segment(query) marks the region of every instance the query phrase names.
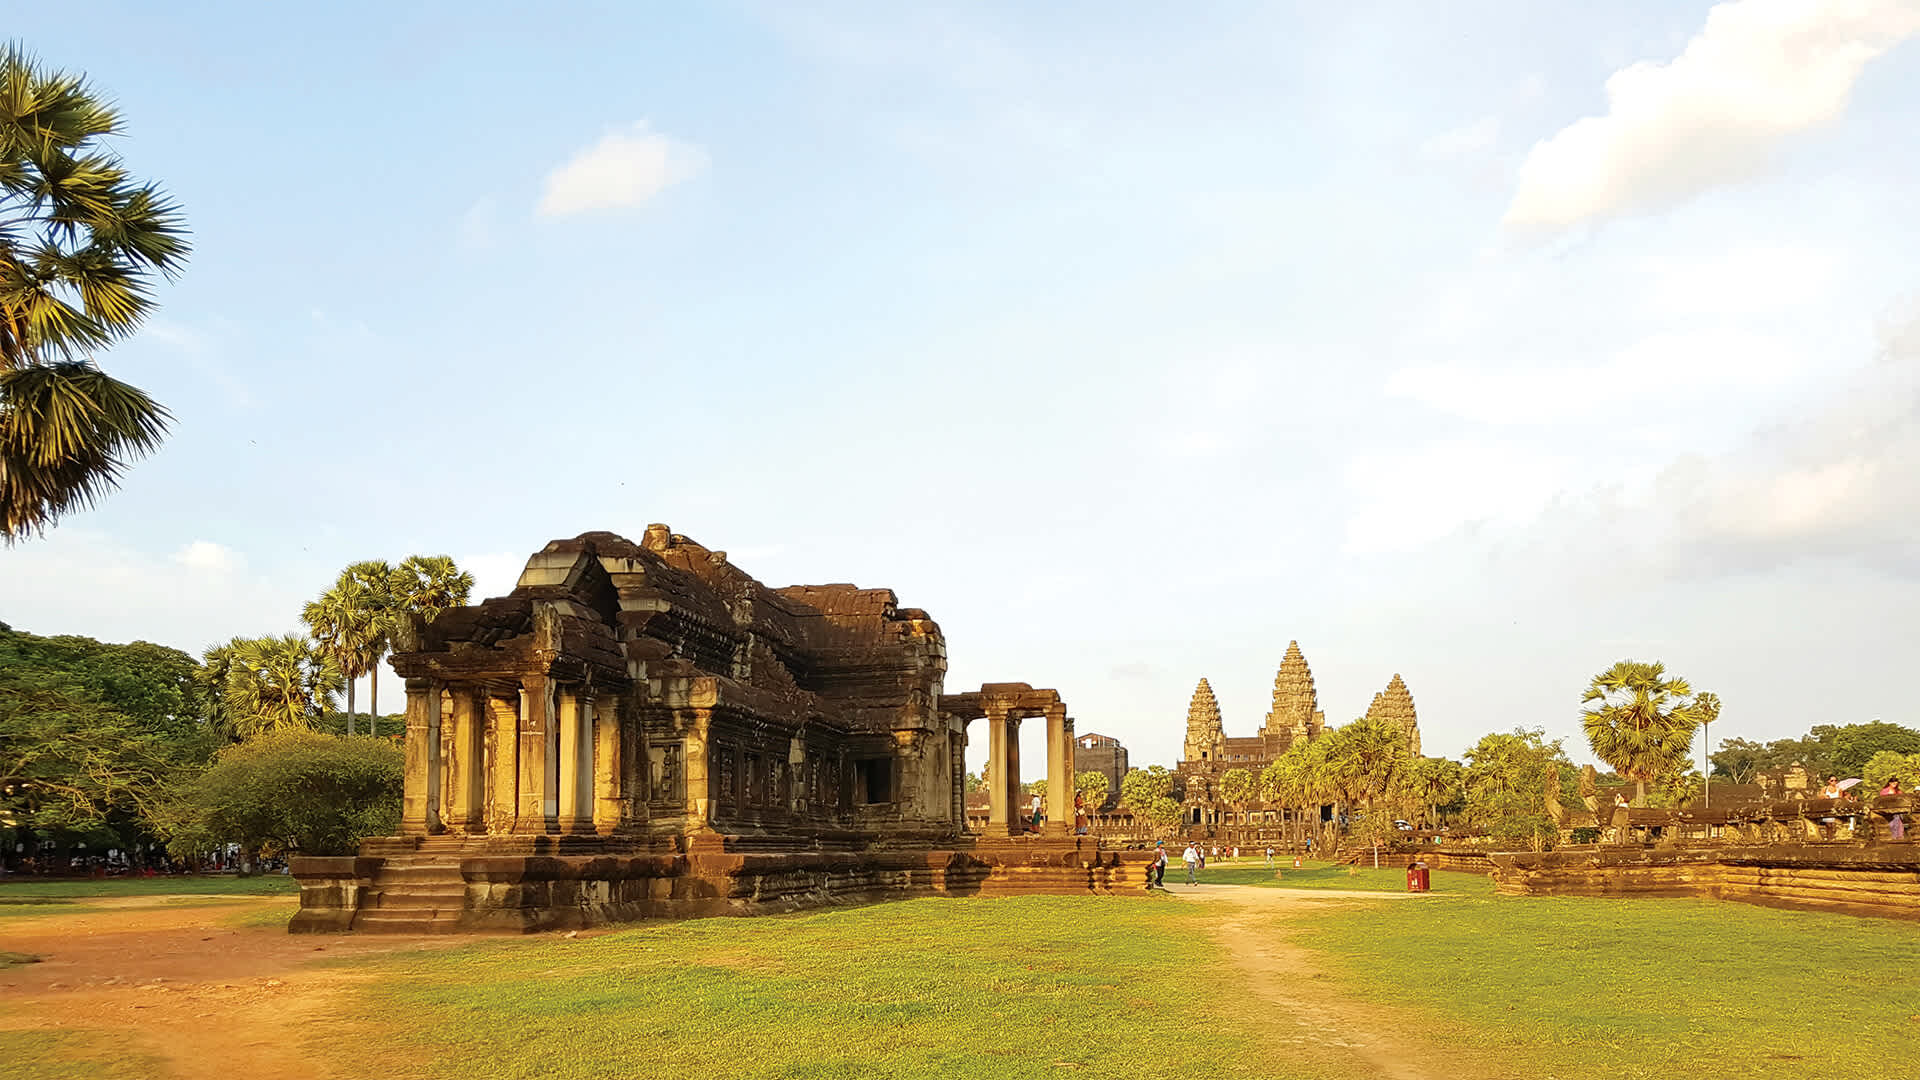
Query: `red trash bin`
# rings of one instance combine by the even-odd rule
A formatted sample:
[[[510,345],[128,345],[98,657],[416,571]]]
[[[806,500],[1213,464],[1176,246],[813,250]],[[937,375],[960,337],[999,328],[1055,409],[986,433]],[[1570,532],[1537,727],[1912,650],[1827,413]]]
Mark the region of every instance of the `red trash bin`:
[[[1415,861],[1409,865],[1407,872],[1407,892],[1430,892],[1430,883],[1427,866],[1421,861]]]

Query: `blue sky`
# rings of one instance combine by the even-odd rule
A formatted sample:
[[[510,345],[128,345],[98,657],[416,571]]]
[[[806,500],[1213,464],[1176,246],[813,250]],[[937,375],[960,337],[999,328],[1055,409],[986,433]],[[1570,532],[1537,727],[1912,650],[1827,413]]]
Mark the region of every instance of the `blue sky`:
[[[125,160],[179,197],[196,232],[194,261],[143,335],[100,359],[175,410],[174,436],[102,506],[0,556],[0,619],[37,632],[149,638],[195,651],[226,636],[294,630],[298,607],[351,559],[446,551],[502,593],[527,555],[552,538],[666,521],[769,581],[883,584],[939,619],[951,644],[950,689],[1012,678],[1061,689],[1084,730],[1119,735],[1142,761],[1175,758],[1194,682],[1209,677],[1234,735],[1257,728],[1286,641],[1302,641],[1331,721],[1351,719],[1399,671],[1415,695],[1429,752],[1457,753],[1485,731],[1542,725],[1579,753],[1578,692],[1621,656],[1661,659],[1727,703],[1718,736],[1783,737],[1820,722],[1919,721],[1907,688],[1920,590],[1920,271],[1916,271],[1920,3],[1907,0],[1628,4],[908,5],[334,5],[324,15],[252,5],[126,5],[81,23],[50,8],[13,11],[7,29],[52,65],[87,72],[126,112]]]

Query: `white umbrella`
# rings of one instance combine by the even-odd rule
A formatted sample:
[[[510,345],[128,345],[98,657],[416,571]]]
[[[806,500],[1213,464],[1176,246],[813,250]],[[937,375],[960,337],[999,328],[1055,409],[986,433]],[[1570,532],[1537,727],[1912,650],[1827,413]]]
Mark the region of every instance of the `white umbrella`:
[[[1848,790],[1861,783],[1863,778],[1853,778],[1840,781],[1839,786],[1840,790]]]

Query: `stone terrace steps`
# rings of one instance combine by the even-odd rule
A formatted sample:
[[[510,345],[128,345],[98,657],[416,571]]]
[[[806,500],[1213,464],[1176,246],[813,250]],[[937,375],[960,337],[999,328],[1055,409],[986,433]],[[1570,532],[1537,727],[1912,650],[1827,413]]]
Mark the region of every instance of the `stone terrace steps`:
[[[457,853],[424,853],[389,857],[374,878],[369,896],[352,924],[357,931],[396,933],[455,933],[466,904],[466,889]]]

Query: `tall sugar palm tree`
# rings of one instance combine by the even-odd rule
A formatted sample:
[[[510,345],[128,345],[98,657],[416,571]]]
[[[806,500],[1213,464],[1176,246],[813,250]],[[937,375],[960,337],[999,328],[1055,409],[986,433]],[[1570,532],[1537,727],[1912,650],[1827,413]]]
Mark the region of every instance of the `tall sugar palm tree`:
[[[231,664],[224,695],[227,714],[236,734],[245,737],[269,731],[309,729],[332,704],[344,681],[330,657],[309,639],[294,635],[236,640],[232,643]]]
[[[444,609],[466,605],[475,582],[471,574],[460,570],[453,559],[447,555],[426,556],[414,555],[407,558],[394,570],[392,590],[399,611],[420,614],[430,623]]]
[[[0,536],[8,544],[44,530],[66,513],[91,506],[114,487],[130,462],[158,447],[171,416],[143,391],[108,376],[92,364],[92,354],[134,333],[152,309],[155,276],[174,277],[190,251],[180,209],[157,187],[130,175],[105,141],[124,132],[119,114],[80,77],[46,69],[16,44],[0,50]]]
[[[396,568],[383,560],[363,560],[349,565],[343,572],[336,587],[349,590],[362,604],[364,626],[360,641],[359,669],[370,675],[370,734],[378,735],[378,676],[380,663],[389,649],[397,603],[394,590]]]
[[[355,681],[371,669],[368,661],[369,643],[375,632],[375,615],[365,587],[359,580],[343,575],[332,588],[304,606],[301,616],[316,644],[332,659],[346,681],[347,734],[355,735]]]
[[[1582,711],[1583,727],[1594,754],[1636,785],[1635,805],[1645,805],[1645,782],[1679,770],[1689,754],[1692,738],[1704,714],[1686,679],[1668,676],[1662,663],[1622,660],[1594,677],[1581,700],[1590,707]]]
[[[1693,701],[1698,713],[1702,733],[1702,757],[1703,801],[1706,807],[1710,807],[1710,724],[1718,719],[1721,709],[1721,703],[1717,694],[1709,691],[1698,694]]]

